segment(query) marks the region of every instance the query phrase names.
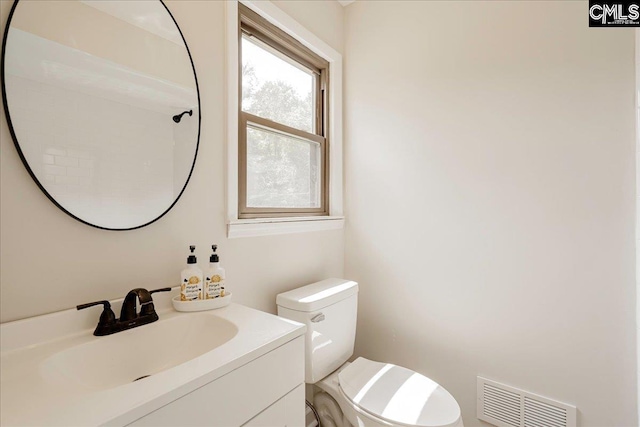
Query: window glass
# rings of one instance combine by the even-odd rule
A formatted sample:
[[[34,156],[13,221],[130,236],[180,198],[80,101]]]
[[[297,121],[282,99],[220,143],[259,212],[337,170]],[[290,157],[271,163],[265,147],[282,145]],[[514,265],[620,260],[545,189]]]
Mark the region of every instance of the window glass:
[[[316,76],[309,70],[280,54],[266,45],[254,39],[242,36],[242,94],[241,107],[243,111],[302,130],[309,132],[314,132],[315,122],[315,112]]]
[[[249,125],[247,129],[247,207],[317,208],[321,206],[320,192],[321,174],[321,149],[320,144],[307,140],[278,133]]]

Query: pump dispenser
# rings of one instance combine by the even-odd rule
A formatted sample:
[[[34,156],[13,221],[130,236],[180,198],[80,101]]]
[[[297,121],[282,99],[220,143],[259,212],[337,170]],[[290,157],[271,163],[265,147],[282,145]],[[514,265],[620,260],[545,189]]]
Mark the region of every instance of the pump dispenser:
[[[220,266],[218,253],[216,253],[217,245],[212,245],[213,254],[210,257],[210,263],[205,275],[205,284],[204,289],[205,295],[204,299],[211,299],[225,296],[224,279],[225,281],[225,270]]]
[[[181,301],[203,300],[203,273],[201,269],[197,267],[197,258],[194,252],[196,248],[193,244],[189,247],[191,252],[187,259],[187,267],[182,271],[181,278],[181,292],[180,297]]]

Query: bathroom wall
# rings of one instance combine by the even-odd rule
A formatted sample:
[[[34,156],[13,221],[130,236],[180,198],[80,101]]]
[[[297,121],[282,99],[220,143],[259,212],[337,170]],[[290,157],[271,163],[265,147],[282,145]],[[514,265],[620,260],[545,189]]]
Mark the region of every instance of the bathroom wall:
[[[475,416],[477,374],[578,406],[580,426],[637,426],[634,234],[635,211],[634,150],[634,35],[632,29],[588,29],[586,2],[490,1],[459,2],[361,1],[345,8],[345,67],[346,277],[359,281],[361,287],[356,354],[406,365],[439,381],[460,401],[466,426],[481,425]]]
[[[640,292],[637,291],[640,289],[640,191],[640,168],[637,166],[640,165],[640,30],[635,29],[635,64],[636,94],[636,235],[636,314],[637,318],[636,322],[637,330],[637,353],[636,355],[637,365],[640,369],[640,310]],[[638,383],[638,391],[640,394],[640,370],[637,375]],[[640,419],[640,406],[638,409]]]
[[[275,295],[279,292],[330,276],[343,276],[344,247],[342,230],[227,240],[225,218],[225,107],[224,2],[179,0],[165,2],[183,31],[193,57],[200,87],[202,124],[199,154],[191,180],[181,199],[165,217],[144,229],[125,232],[110,232],[92,228],[76,221],[59,210],[44,196],[28,175],[19,158],[9,134],[3,111],[0,123],[0,318],[2,322],[70,308],[80,303],[101,299],[121,298],[131,288],[140,286],[149,288],[176,285],[187,256],[189,244],[197,244],[200,264],[206,265],[211,243],[218,243],[222,264],[227,270],[227,282],[235,301],[275,313]],[[286,1],[277,5],[309,28],[338,51],[342,52],[343,10],[337,2],[314,2],[308,9]],[[0,4],[2,31],[12,2],[3,0]]]

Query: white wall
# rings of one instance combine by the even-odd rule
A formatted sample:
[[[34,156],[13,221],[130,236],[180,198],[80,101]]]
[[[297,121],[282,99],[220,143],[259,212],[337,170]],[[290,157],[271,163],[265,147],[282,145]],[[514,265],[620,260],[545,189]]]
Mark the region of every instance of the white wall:
[[[636,60],[635,64],[636,94],[636,228],[635,226],[636,234],[636,308],[637,344],[637,352],[636,357],[638,369],[640,367],[640,290],[640,256],[640,168],[640,163],[640,29],[635,29],[635,56]],[[637,388],[640,394],[640,369],[637,374],[638,383]],[[639,406],[639,420],[640,418],[640,404]]]
[[[475,416],[475,381],[478,374],[578,406],[580,426],[637,426],[634,246],[634,38],[632,29],[588,29],[585,2],[409,2],[361,1],[348,6],[345,20],[346,276],[361,283],[357,354],[406,365],[439,381],[460,401],[466,426],[480,425]]]
[[[235,301],[275,313],[275,296],[278,292],[330,276],[342,276],[344,253],[342,230],[231,240],[226,239],[224,167],[225,151],[224,2],[179,0],[165,2],[181,27],[193,57],[199,81],[203,120],[198,159],[189,185],[177,205],[161,220],[143,229],[127,232],[111,232],[94,229],[74,220],[59,210],[41,193],[22,165],[9,134],[3,112],[0,121],[0,321],[6,321],[69,308],[84,302],[122,297],[130,289],[138,286],[153,288],[177,284],[187,255],[189,244],[197,244],[201,264],[208,262],[209,246],[218,242],[222,265],[227,269],[227,281]],[[314,22],[313,32],[342,53],[342,33],[335,30],[342,27],[343,13],[338,4],[320,3],[308,9],[280,1],[279,6],[302,23]],[[3,31],[12,1],[2,0],[1,5]]]
[[[344,9],[337,1],[329,0],[274,0],[273,3],[288,14],[298,20],[298,22],[310,31],[322,38],[323,41],[338,52],[343,53],[344,41]]]

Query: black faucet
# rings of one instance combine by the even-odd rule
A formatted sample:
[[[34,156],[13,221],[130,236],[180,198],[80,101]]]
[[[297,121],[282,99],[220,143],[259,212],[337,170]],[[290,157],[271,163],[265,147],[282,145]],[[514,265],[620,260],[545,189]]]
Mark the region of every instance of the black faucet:
[[[143,288],[137,288],[128,292],[123,302],[119,322],[126,322],[134,320],[138,317],[136,307],[136,300],[139,299],[141,308],[141,316],[142,314],[142,309],[151,304],[151,310],[157,321],[157,315],[153,308],[152,298],[150,292]]]
[[[108,301],[100,301],[78,305],[77,308],[79,310],[102,304],[104,308],[93,335],[100,336],[108,335],[154,322],[159,319],[153,303],[152,294],[158,292],[166,292],[171,291],[171,288],[162,288],[150,291],[142,288],[137,288],[128,292],[123,302],[120,319],[116,319],[115,315]],[[137,314],[136,305],[138,299],[140,303],[140,312]]]

